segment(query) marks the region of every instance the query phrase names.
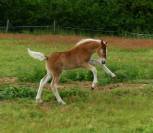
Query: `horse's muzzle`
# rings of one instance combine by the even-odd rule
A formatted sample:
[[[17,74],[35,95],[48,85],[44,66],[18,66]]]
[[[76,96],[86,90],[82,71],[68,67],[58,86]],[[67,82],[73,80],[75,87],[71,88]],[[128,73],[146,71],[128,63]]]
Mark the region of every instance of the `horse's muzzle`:
[[[106,64],[106,62],[107,61],[103,60],[102,59],[101,64]]]

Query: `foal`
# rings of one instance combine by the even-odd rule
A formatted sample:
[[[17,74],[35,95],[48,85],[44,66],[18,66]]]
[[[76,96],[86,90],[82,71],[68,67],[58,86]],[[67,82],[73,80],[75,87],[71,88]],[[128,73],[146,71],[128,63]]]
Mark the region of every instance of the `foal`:
[[[71,69],[81,67],[91,70],[93,74],[93,81],[91,86],[93,90],[96,86],[97,80],[97,69],[92,65],[98,63],[102,65],[103,65],[103,69],[109,74],[113,77],[115,77],[115,74],[114,74],[104,65],[106,61],[107,47],[107,42],[103,41],[104,40],[88,39],[84,39],[79,42],[71,49],[65,52],[57,52],[50,54],[52,55],[45,56],[43,53],[31,51],[29,48],[28,51],[29,55],[36,59],[40,60],[41,61],[45,60],[46,62],[46,66],[47,74],[41,79],[39,87],[36,98],[36,102],[42,102],[41,97],[43,87],[51,78],[52,76],[51,87],[51,88],[58,102],[58,103],[65,104],[65,103],[60,96],[58,92],[57,86],[59,82],[60,75],[64,69]],[[92,54],[95,53],[96,51],[97,53],[100,58],[98,61],[92,60],[91,59]]]

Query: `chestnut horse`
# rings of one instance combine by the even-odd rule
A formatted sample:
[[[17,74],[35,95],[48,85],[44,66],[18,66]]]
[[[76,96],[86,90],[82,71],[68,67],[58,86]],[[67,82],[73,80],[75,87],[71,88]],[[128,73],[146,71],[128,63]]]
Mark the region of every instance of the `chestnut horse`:
[[[36,102],[42,102],[41,97],[43,87],[51,78],[52,76],[51,87],[51,88],[58,102],[58,103],[65,104],[65,103],[60,96],[58,92],[57,86],[58,86],[60,75],[64,69],[71,69],[81,67],[91,70],[93,74],[93,81],[91,86],[93,90],[96,86],[97,80],[97,71],[95,67],[93,65],[98,63],[102,65],[105,72],[113,77],[115,77],[115,74],[110,71],[105,65],[107,52],[107,42],[102,40],[94,39],[84,39],[80,41],[73,47],[73,48],[67,51],[63,52],[57,52],[53,53],[50,55],[46,56],[42,53],[38,52],[35,52],[29,49],[28,50],[29,55],[32,57],[41,61],[46,61],[46,66],[47,74],[41,79],[39,87],[36,98]],[[91,60],[91,57],[93,53],[95,53],[96,51],[97,53],[100,58],[97,60]]]

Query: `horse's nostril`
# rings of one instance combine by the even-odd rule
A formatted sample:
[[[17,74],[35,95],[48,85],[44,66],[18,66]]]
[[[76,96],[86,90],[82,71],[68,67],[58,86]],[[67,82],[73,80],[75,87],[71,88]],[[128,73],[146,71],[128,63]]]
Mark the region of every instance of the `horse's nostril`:
[[[102,64],[106,64],[105,63],[104,59],[103,61],[101,61]]]

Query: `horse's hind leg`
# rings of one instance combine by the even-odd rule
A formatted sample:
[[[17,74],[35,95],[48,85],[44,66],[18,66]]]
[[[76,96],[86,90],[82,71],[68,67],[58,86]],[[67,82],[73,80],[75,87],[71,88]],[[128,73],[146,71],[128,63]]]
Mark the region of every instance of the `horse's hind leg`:
[[[58,88],[59,77],[59,73],[58,75],[53,75],[53,78],[51,83],[51,87],[52,91],[56,98],[58,102],[58,103],[62,104],[66,104],[62,99],[60,96],[57,88]]]
[[[49,73],[47,74],[41,79],[38,91],[37,90],[36,101],[37,103],[41,103],[42,101],[41,96],[44,85],[50,80],[51,76]]]
[[[92,71],[93,75],[93,80],[91,88],[94,89],[95,88],[98,81],[97,80],[97,71],[95,67],[88,63],[84,64],[83,63],[83,67],[84,67]]]

